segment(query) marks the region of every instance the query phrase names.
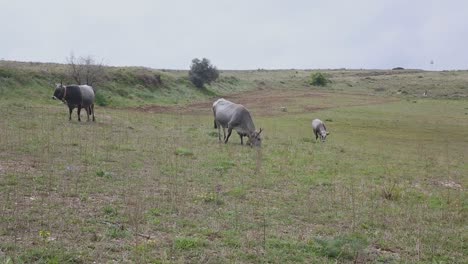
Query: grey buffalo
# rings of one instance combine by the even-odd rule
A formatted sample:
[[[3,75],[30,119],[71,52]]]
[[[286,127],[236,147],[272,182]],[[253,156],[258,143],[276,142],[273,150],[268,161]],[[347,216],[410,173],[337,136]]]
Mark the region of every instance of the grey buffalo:
[[[243,144],[243,137],[248,137],[248,144],[252,146],[261,146],[261,139],[260,135],[262,131],[262,128],[257,132],[249,111],[242,105],[231,102],[222,98],[214,102],[212,107],[214,118],[214,124],[215,128],[218,128],[218,137],[221,142],[221,133],[220,129],[223,128],[224,136],[224,142],[227,143],[233,129],[239,134],[241,140],[241,144]],[[225,129],[228,128],[228,133],[226,137]]]
[[[81,109],[85,109],[87,113],[87,121],[89,121],[89,116],[92,115],[92,120],[95,121],[94,110],[94,105],[95,95],[94,91],[92,87],[87,85],[67,85],[57,84],[52,98],[55,99],[60,100],[69,106],[69,120],[71,120],[71,115],[74,108],[77,108],[78,121],[81,121],[80,115]]]
[[[326,128],[325,124],[319,119],[314,119],[312,122],[312,127],[317,141],[319,135],[322,142],[325,142],[326,138],[329,133]]]

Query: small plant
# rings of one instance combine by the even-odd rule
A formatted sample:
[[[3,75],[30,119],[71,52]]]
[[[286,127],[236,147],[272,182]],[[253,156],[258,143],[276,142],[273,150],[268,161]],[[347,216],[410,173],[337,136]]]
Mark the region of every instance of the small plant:
[[[176,155],[183,156],[191,156],[193,155],[193,151],[190,150],[185,148],[177,148],[175,152]]]
[[[246,189],[243,187],[239,186],[232,189],[228,192],[228,195],[239,198],[244,199],[246,197],[247,193]]]
[[[106,178],[108,179],[112,178],[112,177],[111,173],[107,172],[103,170],[98,170],[96,173],[97,176],[102,178]]]
[[[129,236],[130,234],[128,230],[127,230],[122,226],[111,226],[107,231],[107,236],[114,239],[121,238],[125,238]]]
[[[325,75],[320,72],[315,72],[317,73],[313,73],[311,76],[310,84],[314,86],[325,86],[329,83],[331,82]]]
[[[40,238],[44,241],[48,241],[48,240],[50,237],[51,233],[50,231],[40,230],[39,233]]]
[[[388,186],[383,186],[382,191],[382,197],[388,200],[393,200],[391,201],[397,200],[400,198],[401,194],[401,190],[397,187],[396,183],[392,183],[394,184],[390,187]]]
[[[174,246],[176,249],[187,250],[193,249],[195,248],[204,246],[207,243],[197,238],[185,237],[177,237],[174,242]]]
[[[223,200],[220,199],[218,193],[212,192],[207,192],[205,193],[199,194],[197,197],[197,199],[206,203],[214,203],[218,205],[222,205],[224,203]]]
[[[216,131],[212,131],[207,134],[211,137],[218,137],[218,132]]]
[[[223,160],[219,162],[215,168],[215,170],[221,172],[225,172],[229,170],[231,168],[235,166],[235,163],[231,161],[227,161]]]
[[[118,213],[117,209],[109,205],[108,205],[104,207],[103,210],[104,213],[109,216],[117,216],[118,214]]]
[[[146,213],[146,218],[147,222],[152,224],[155,225],[159,225],[161,222],[160,217],[162,214],[161,210],[157,208],[155,208],[148,210]]]

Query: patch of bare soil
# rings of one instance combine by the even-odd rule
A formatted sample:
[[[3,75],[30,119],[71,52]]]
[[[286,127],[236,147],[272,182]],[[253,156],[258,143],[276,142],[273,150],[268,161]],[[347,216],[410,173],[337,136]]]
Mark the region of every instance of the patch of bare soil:
[[[263,116],[270,116],[278,114],[280,112],[285,112],[289,111],[284,107],[300,99],[319,97],[328,97],[333,95],[329,93],[312,91],[283,91],[261,90],[255,90],[257,91],[246,92],[225,96],[222,98],[244,105],[246,108],[254,110],[256,114]],[[156,105],[131,108],[133,110],[151,113],[159,113],[196,114],[203,115],[211,113],[212,102],[218,98],[213,98],[213,99],[205,101],[193,103],[186,106],[162,106]],[[363,103],[357,103],[353,104],[341,105],[338,107],[373,104],[378,104],[391,101],[391,99],[378,97],[375,97]],[[339,106],[303,106],[302,113],[313,112],[324,109],[334,108]]]
[[[436,186],[437,185],[451,189],[461,190],[463,189],[461,184],[457,183],[453,181],[448,180],[446,181],[440,181],[436,182]]]
[[[15,173],[33,173],[37,170],[39,165],[37,161],[34,159],[29,157],[25,157],[21,160],[14,160],[12,159],[0,160],[0,175],[4,174]]]
[[[382,263],[391,263],[396,262],[400,260],[400,253],[401,249],[396,249],[384,248],[378,245],[371,245],[365,250],[364,254],[360,254],[355,260],[354,263],[372,263],[376,261],[378,259],[382,261],[384,262]]]

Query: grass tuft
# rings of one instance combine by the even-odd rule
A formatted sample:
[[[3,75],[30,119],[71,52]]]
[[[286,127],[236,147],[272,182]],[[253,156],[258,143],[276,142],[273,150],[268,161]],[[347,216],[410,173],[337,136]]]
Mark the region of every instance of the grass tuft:
[[[397,185],[396,183],[391,184],[393,185],[387,186],[389,185],[384,185],[382,188],[381,195],[384,199],[394,201],[399,200],[401,196],[401,190]]]
[[[317,254],[331,258],[340,259],[345,259],[349,260],[353,259],[362,251],[366,248],[368,244],[367,240],[364,236],[357,234],[353,234],[355,235],[350,235],[333,238],[315,238],[311,245],[313,249]]]
[[[204,240],[198,238],[190,237],[177,237],[174,241],[174,246],[176,249],[183,250],[190,250],[206,246],[207,244],[208,243]]]
[[[184,148],[177,148],[175,152],[175,155],[182,156],[193,156],[194,154],[192,150]]]

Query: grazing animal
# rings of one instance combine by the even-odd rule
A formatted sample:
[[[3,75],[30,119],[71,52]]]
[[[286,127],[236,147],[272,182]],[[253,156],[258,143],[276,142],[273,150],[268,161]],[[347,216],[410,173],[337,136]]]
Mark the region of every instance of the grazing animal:
[[[221,142],[221,134],[220,129],[223,128],[224,136],[224,142],[227,143],[233,129],[239,134],[241,140],[241,144],[243,144],[243,137],[248,137],[248,144],[252,146],[261,146],[261,139],[260,135],[263,130],[261,129],[257,132],[249,111],[242,105],[231,102],[222,98],[214,102],[212,108],[214,116],[214,120],[215,128],[218,128],[218,137]],[[228,131],[227,137],[225,132],[226,127]]]
[[[217,104],[219,102],[228,101],[223,98],[221,98],[217,100],[213,103],[212,108],[214,116],[214,128],[217,129],[218,127],[216,121],[215,108],[215,107]],[[223,129],[225,135],[225,131],[223,127]]]
[[[326,138],[329,133],[326,128],[325,124],[319,119],[315,119],[312,121],[312,125],[313,131],[316,137],[316,141],[320,135],[321,142],[325,142]]]
[[[77,108],[78,121],[81,121],[80,115],[81,109],[85,109],[87,113],[87,121],[90,121],[88,116],[92,115],[92,121],[95,121],[94,108],[95,93],[92,87],[87,85],[67,85],[57,84],[52,98],[60,100],[69,106],[69,120],[71,120],[71,115],[74,108]]]

